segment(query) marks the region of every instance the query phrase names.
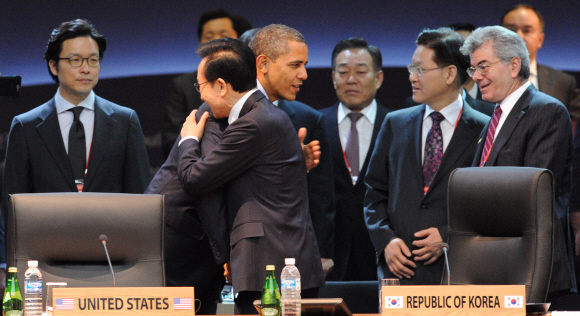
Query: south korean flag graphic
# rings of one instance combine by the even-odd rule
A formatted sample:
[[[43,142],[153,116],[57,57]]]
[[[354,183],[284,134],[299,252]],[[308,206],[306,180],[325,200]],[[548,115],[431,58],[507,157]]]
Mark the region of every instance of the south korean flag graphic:
[[[523,296],[505,296],[505,308],[523,308],[524,304],[523,300]]]
[[[384,307],[385,309],[396,308],[403,308],[403,300],[404,302],[403,296],[385,296],[385,298],[384,303],[385,301]]]

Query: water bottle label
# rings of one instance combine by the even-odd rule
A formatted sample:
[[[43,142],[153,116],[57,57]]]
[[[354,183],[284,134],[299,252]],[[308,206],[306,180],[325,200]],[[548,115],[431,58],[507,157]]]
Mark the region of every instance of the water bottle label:
[[[292,290],[296,289],[296,280],[292,279],[284,279],[286,280],[282,280],[281,284],[282,288],[290,290]]]
[[[26,284],[25,288],[26,294],[42,294],[42,281],[27,281]]]

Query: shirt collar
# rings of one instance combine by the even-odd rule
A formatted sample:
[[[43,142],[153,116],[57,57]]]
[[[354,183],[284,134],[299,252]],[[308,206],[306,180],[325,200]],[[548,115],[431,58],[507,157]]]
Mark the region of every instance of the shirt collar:
[[[535,60],[530,62],[530,69],[531,75],[533,75],[537,77],[538,74],[537,69],[537,60],[536,62]]]
[[[531,85],[531,82],[527,81],[524,84],[509,95],[502,101],[500,105],[502,110],[502,114],[505,113],[506,115],[509,114],[516,103],[523,94],[529,85]]]
[[[257,89],[261,91],[265,96],[269,101],[269,97],[265,90],[258,79],[256,79],[257,83]],[[271,102],[276,106],[278,106],[278,100]]]
[[[229,115],[228,119],[228,123],[231,124],[239,118],[239,115],[243,106],[246,101],[254,92],[258,90],[257,88],[254,88],[250,90],[240,98],[232,108]]]
[[[359,112],[363,114],[364,118],[365,116],[370,122],[370,123],[374,125],[377,111],[377,106],[376,99],[373,99],[373,100],[370,105],[364,108]],[[340,101],[338,108],[338,123],[340,124],[344,119],[352,110],[351,110],[341,102]]]
[[[75,107],[75,105],[71,103],[62,97],[60,93],[60,87],[55,96],[55,105],[57,113],[58,114],[62,113],[70,109]],[[78,105],[90,110],[94,110],[95,96],[94,92],[92,90],[87,97],[81,102]]]
[[[450,104],[446,106],[438,112],[443,115],[445,119],[451,126],[455,126],[459,115],[463,107],[463,99],[461,95],[458,95],[458,97],[455,101]],[[425,120],[431,113],[436,111],[426,104],[423,120]]]

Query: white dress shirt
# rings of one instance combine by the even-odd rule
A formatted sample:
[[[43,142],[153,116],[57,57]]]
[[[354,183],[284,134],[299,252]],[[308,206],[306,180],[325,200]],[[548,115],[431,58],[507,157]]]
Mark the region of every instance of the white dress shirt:
[[[443,150],[445,151],[453,135],[460,114],[463,108],[463,98],[459,94],[457,100],[448,105],[439,111],[445,118],[440,124],[443,140]],[[422,144],[421,148],[422,162],[424,162],[424,152],[426,140],[433,123],[430,114],[435,111],[428,105],[426,105],[423,118],[422,131]]]
[[[376,100],[373,100],[370,105],[361,110],[360,113],[364,115],[356,122],[356,126],[359,138],[359,168],[362,168],[370,147],[377,110],[377,105]],[[339,103],[337,114],[340,141],[344,152],[350,131],[351,125],[351,120],[348,116],[352,111],[342,103]]]
[[[74,116],[73,112],[68,110],[76,107],[73,104],[63,98],[60,94],[60,88],[55,95],[55,105],[60,128],[66,152],[68,153],[68,146],[70,129],[74,120]],[[92,90],[89,95],[81,102],[77,106],[84,107],[84,109],[80,115],[80,120],[84,127],[86,146],[86,159],[89,160],[90,149],[93,137],[95,116],[94,106],[96,97]]]
[[[532,83],[528,81],[505,98],[500,105],[502,110],[502,113],[495,131],[494,141],[502,127],[505,122],[507,117],[515,105],[527,88]]]

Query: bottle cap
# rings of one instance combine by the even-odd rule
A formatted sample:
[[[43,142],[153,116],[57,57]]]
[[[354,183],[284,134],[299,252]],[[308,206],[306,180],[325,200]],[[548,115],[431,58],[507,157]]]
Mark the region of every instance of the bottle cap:
[[[275,265],[267,265],[266,268],[267,271],[274,271],[275,269]]]
[[[17,268],[15,267],[9,267],[8,272],[11,273],[17,273]]]
[[[31,268],[37,268],[38,266],[38,261],[36,260],[29,260],[28,263],[28,267]]]
[[[293,265],[295,264],[295,258],[285,258],[285,264],[288,265],[288,264]]]

